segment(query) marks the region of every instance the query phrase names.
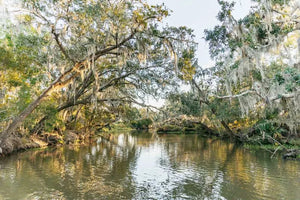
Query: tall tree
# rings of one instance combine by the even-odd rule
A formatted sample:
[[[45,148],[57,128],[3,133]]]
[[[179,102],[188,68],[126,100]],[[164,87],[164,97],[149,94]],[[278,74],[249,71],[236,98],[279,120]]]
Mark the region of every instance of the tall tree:
[[[171,27],[159,28],[158,23],[169,14],[168,10],[160,5],[154,6],[135,0],[122,1],[98,0],[91,1],[83,0],[70,1],[62,0],[55,1],[45,0],[24,0],[25,13],[23,17],[30,28],[43,35],[48,39],[47,44],[40,47],[48,55],[46,63],[41,65],[46,66],[49,77],[41,84],[39,89],[43,90],[9,125],[2,133],[0,137],[0,148],[5,141],[43,101],[53,95],[58,95],[60,104],[56,109],[60,111],[78,105],[92,104],[96,107],[99,102],[106,102],[123,101],[139,103],[136,99],[144,93],[158,93],[168,85],[173,82],[176,74],[183,76],[191,71],[191,67],[185,54],[195,47],[192,31],[184,27],[177,28]],[[185,63],[181,64],[180,59],[185,57]]]
[[[269,0],[259,1],[253,1],[254,5],[251,11],[247,16],[240,20],[235,19],[232,14],[234,7],[234,3],[230,3],[226,1],[219,0],[221,8],[218,18],[221,24],[215,27],[211,30],[206,30],[206,39],[209,43],[211,57],[216,61],[215,73],[218,77],[218,84],[213,96],[220,99],[235,101],[239,101],[242,116],[246,117],[256,113],[256,118],[261,119],[270,119],[273,124],[288,126],[290,134],[296,134],[299,127],[299,114],[300,104],[299,85],[300,65],[299,55],[300,17],[299,19],[300,8],[299,1],[290,0],[286,1]]]

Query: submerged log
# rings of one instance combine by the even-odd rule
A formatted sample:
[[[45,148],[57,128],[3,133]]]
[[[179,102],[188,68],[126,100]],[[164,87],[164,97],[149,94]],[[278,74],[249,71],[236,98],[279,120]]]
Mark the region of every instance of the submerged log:
[[[287,152],[283,155],[283,159],[295,159],[299,157],[300,155],[300,150],[292,149],[291,150],[287,150]]]

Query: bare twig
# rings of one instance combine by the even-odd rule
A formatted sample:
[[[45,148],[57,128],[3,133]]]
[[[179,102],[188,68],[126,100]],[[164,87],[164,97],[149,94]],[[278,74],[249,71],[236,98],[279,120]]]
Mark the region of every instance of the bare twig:
[[[54,38],[61,51],[67,59],[68,59],[74,64],[76,63],[74,59],[72,59],[66,51],[59,39],[59,34],[55,32],[54,26],[52,26],[52,31],[51,31],[54,36]]]
[[[280,148],[280,146],[278,146],[272,155],[271,158],[273,158],[273,157]]]

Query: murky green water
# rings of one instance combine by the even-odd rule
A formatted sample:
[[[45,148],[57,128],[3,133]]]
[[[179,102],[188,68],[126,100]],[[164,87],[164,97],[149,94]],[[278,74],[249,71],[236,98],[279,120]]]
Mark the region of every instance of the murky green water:
[[[270,159],[270,155],[263,151],[253,152],[222,141],[202,138],[195,135],[176,135],[162,136],[142,134],[121,134],[112,136],[110,141],[99,139],[94,145],[83,147],[69,147],[26,152],[14,155],[0,160],[0,199],[117,199],[250,199],[280,199],[295,200],[300,199],[300,161],[284,161],[280,159]]]

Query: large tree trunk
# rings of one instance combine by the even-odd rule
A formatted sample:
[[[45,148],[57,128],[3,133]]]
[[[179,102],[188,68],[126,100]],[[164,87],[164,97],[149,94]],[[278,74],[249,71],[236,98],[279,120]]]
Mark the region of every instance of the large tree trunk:
[[[21,125],[28,115],[32,113],[33,111],[47,95],[49,93],[53,90],[53,84],[45,90],[41,95],[24,110],[21,112],[19,116],[15,117],[13,121],[8,127],[5,131],[4,130],[0,136],[0,145],[2,141],[6,139]]]
[[[234,133],[227,124],[224,120],[221,119],[219,120],[224,129],[228,132],[229,136],[232,137],[234,136]],[[210,107],[210,109],[212,114],[216,116],[217,116],[217,113],[215,109],[213,108],[211,108],[210,106],[210,102],[204,98],[205,99],[200,99],[200,102],[205,104],[209,107]],[[192,86],[193,84],[196,88],[198,92],[200,97],[203,96],[205,96],[204,92],[203,92],[194,79],[192,79]]]
[[[122,46],[127,42],[133,38],[137,32],[136,28],[129,36],[125,38],[119,43],[113,46],[105,48],[94,53],[88,56],[84,59],[78,62],[72,60],[74,65],[71,67],[57,78],[43,93],[24,110],[16,117],[14,119],[11,124],[7,127],[7,129],[0,133],[0,154],[7,154],[12,152],[16,150],[14,145],[8,145],[10,140],[18,137],[13,137],[13,134],[16,130],[24,121],[27,117],[29,115],[32,113],[45,97],[47,97],[50,93],[58,88],[61,88],[67,85],[75,78],[79,75],[79,71],[84,70],[88,64],[94,62],[102,56],[107,54],[112,51]],[[57,41],[60,48],[62,48],[61,44]],[[58,39],[56,34],[54,39]],[[62,50],[64,54],[66,53]]]
[[[81,61],[76,63],[66,71],[57,78],[42,94],[23,111],[16,117],[14,118],[13,122],[9,125],[7,129],[3,131],[0,135],[0,155],[3,151],[3,149],[1,148],[7,139],[15,132],[18,127],[22,124],[29,114],[31,114],[34,110],[41,102],[46,96],[59,87],[59,88],[63,87],[68,84],[76,77],[79,75],[79,71],[83,70],[87,64],[87,63],[91,63],[96,61],[101,56],[105,55],[111,51],[116,49],[120,47],[126,43],[128,41],[132,39],[137,32],[135,29],[128,37],[124,38],[124,40],[119,43],[115,45],[98,51],[93,54],[89,55],[86,59],[84,59]]]
[[[5,154],[10,153],[16,149],[12,148],[6,149],[7,146],[12,146],[10,145],[6,145],[10,142],[10,137],[15,138],[17,137],[12,137],[17,128],[22,124],[27,117],[27,116],[31,114],[41,102],[44,98],[48,96],[51,92],[66,85],[71,82],[71,80],[77,76],[78,76],[78,72],[73,73],[76,68],[80,68],[84,64],[83,62],[79,62],[58,77],[41,95],[34,101],[30,104],[17,116],[14,119],[9,125],[6,130],[3,131],[0,135],[0,154],[5,153]]]
[[[224,120],[220,119],[220,121],[222,125],[228,133],[231,138],[232,136],[233,138],[234,134],[233,132]],[[215,115],[217,115],[216,111],[214,110],[216,109],[211,108],[211,112]],[[209,103],[206,104],[209,106]]]
[[[49,87],[33,102],[24,110],[20,113],[20,115],[14,118],[13,122],[9,125],[7,129],[2,132],[0,136],[0,154],[8,154],[14,151],[15,149],[19,149],[22,145],[20,140],[17,136],[13,136],[13,134],[19,126],[23,123],[27,116],[33,112],[33,111],[40,103],[44,98],[52,89],[52,87]]]

